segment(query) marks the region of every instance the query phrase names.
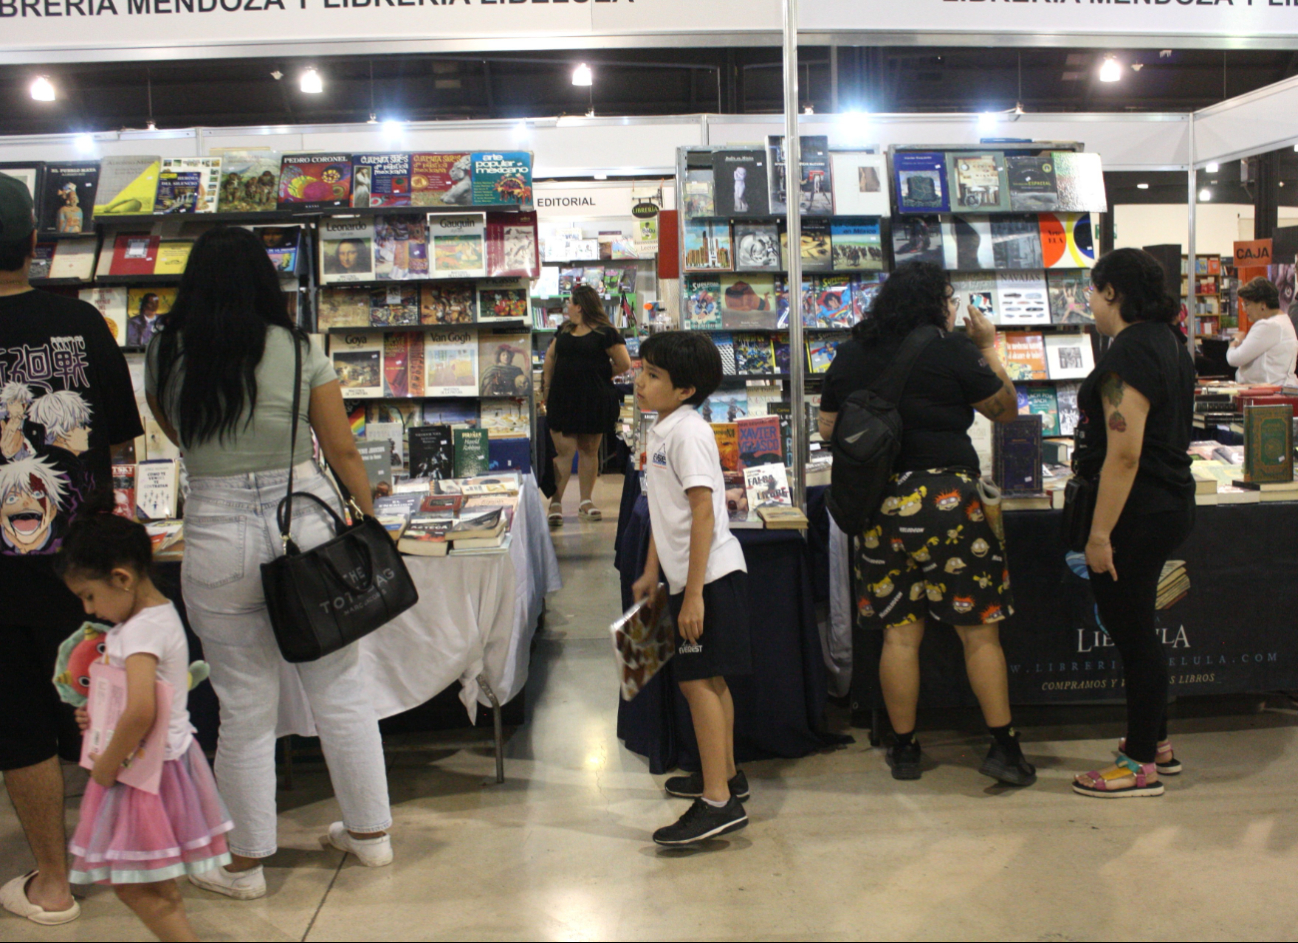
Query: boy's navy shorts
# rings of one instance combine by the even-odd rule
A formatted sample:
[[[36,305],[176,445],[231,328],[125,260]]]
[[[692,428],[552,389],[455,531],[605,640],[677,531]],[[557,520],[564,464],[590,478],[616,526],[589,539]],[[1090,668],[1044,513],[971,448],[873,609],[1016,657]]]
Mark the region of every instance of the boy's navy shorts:
[[[722,677],[746,676],[752,673],[747,572],[736,570],[705,585],[703,589],[704,617],[704,631],[696,643],[689,642],[676,630],[676,652],[670,663],[677,682]],[[684,601],[684,592],[669,597],[669,605],[674,620],[679,618]]]

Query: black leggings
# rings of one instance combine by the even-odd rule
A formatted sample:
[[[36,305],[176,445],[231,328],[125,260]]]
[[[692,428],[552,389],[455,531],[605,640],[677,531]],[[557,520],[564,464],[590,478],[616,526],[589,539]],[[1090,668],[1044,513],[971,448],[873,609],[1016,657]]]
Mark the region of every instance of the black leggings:
[[[1159,739],[1166,739],[1166,713],[1168,693],[1168,665],[1163,646],[1155,631],[1155,606],[1159,576],[1170,555],[1188,536],[1193,520],[1193,507],[1183,511],[1168,511],[1142,515],[1122,514],[1111,535],[1116,581],[1107,573],[1089,574],[1102,623],[1121,654],[1125,679],[1128,723],[1125,754],[1139,763],[1154,763]]]

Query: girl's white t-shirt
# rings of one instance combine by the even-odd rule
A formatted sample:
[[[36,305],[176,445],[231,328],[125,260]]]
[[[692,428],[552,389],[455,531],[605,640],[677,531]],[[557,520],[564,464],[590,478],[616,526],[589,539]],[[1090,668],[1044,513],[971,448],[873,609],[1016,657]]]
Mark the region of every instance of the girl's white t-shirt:
[[[182,622],[173,603],[147,608],[109,630],[106,639],[106,652],[109,664],[124,669],[126,658],[139,653],[151,654],[157,658],[157,678],[171,683],[173,694],[168,729],[166,760],[175,760],[184,755],[192,741],[193,729],[187,708],[189,649]]]

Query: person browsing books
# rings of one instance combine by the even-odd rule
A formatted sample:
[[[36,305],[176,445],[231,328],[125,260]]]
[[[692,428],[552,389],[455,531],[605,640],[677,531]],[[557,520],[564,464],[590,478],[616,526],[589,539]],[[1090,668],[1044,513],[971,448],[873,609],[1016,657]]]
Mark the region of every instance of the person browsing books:
[[[73,859],[71,881],[112,885],[118,897],[162,940],[195,940],[175,878],[206,873],[231,861],[224,835],[233,827],[204,754],[194,737],[187,707],[190,667],[188,642],[176,607],[158,590],[151,579],[152,545],[144,526],[115,514],[112,491],[100,491],[82,506],[54,563],[68,588],[81,600],[88,617],[113,624],[103,643],[107,665],[118,670],[125,689],[125,704],[118,718],[96,717],[96,698],[75,712],[82,731],[115,723],[110,740],[90,756],[94,766],[81,803],[80,820],[70,844]],[[141,743],[158,724],[165,728],[161,773],[156,793],[118,780],[134,759],[142,765]],[[165,681],[170,691],[169,713],[161,713],[156,683]]]
[[[688,703],[703,770],[666,781],[667,794],[695,800],[677,822],[654,832],[654,842],[668,846],[687,845],[744,828],[748,820],[742,802],[748,798],[748,783],[734,762],[734,706],[726,678],[751,674],[747,573],[742,548],[729,530],[724,480],[713,430],[695,410],[721,383],[721,356],[709,337],[701,332],[672,331],[650,336],[640,348],[645,368],[636,381],[636,398],[641,410],[658,414],[648,436],[646,469],[651,535],[643,574],[631,587],[636,602],[652,593],[664,575],[668,583],[670,608],[676,621],[677,647],[669,666]]]
[[[915,733],[920,681],[919,651],[929,617],[953,626],[964,648],[967,675],[993,739],[979,772],[1010,785],[1025,786],[1035,783],[1035,769],[1024,757],[1012,723],[1005,659],[999,639],[999,623],[1014,613],[1005,546],[988,521],[978,484],[981,464],[968,434],[976,410],[994,422],[1009,422],[1017,416],[1017,394],[995,350],[996,330],[976,306],[968,305],[967,334],[953,332],[958,306],[946,273],[932,262],[908,262],[900,265],[879,290],[872,318],[856,324],[851,339],[840,345],[823,381],[819,426],[823,439],[831,441],[838,412],[851,394],[872,384],[895,358],[904,340],[919,327],[940,332],[918,355],[897,407],[903,423],[902,445],[884,501],[869,530],[857,537],[857,592],[861,618],[881,627],[885,635],[879,669],[882,692],[896,738],[887,755],[894,779],[920,779],[921,752]]]
[[[592,521],[602,520],[602,514],[592,501],[593,489],[598,473],[598,457],[603,436],[615,423],[620,404],[611,378],[630,370],[631,360],[620,332],[610,322],[599,294],[590,285],[575,286],[565,310],[568,319],[547,349],[543,372],[542,403],[546,408],[547,425],[557,454],[555,461],[556,492],[551,498],[548,520],[551,526],[563,525],[562,500],[571,475],[574,453],[578,454],[578,472],[580,491],[579,517]]]
[[[277,851],[275,741],[281,678],[291,674],[301,683],[323,746],[343,818],[329,827],[326,841],[371,866],[388,865],[393,855],[386,831],[391,825],[384,757],[371,692],[355,644],[318,660],[290,665],[283,660],[274,637],[259,568],[283,553],[276,515],[289,475],[296,344],[302,357],[294,487],[342,513],[336,492],[311,459],[313,431],[327,461],[365,515],[373,513],[371,491],[343,403],[340,386],[328,357],[289,320],[273,264],[255,234],[240,228],[215,227],[196,240],[166,326],[145,353],[147,399],[166,436],[183,449],[189,478],[181,584],[189,619],[204,648],[222,710],[215,775],[235,821],[229,837],[232,865],[189,876],[199,887],[240,899],[256,899],[267,892],[261,861]],[[333,538],[334,525],[323,509],[304,502],[294,505],[293,540],[304,551]]]
[[[1156,259],[1142,250],[1124,247],[1099,259],[1091,273],[1090,306],[1099,331],[1114,340],[1080,388],[1074,470],[1099,484],[1085,557],[1100,622],[1121,653],[1127,704],[1127,735],[1119,745],[1117,764],[1076,776],[1073,790],[1088,797],[1119,798],[1162,795],[1164,787],[1158,776],[1178,773],[1182,769],[1167,738],[1168,665],[1163,646],[1155,632],[1155,609],[1158,583],[1169,556],[1189,535],[1195,518],[1195,488],[1188,449],[1192,436],[1195,371],[1193,362],[1175,327],[1180,307],[1165,289],[1163,272]]]
[[[82,606],[53,571],[52,559],[85,495],[99,488],[111,488],[111,452],[143,434],[126,361],[101,314],[86,302],[33,289],[28,279],[36,242],[32,200],[25,183],[0,172],[0,364],[6,381],[0,385],[0,591],[8,602],[0,611],[0,632],[4,645],[0,663],[0,771],[36,863],[34,869],[0,886],[0,906],[35,923],[49,927],[76,919],[81,911],[69,890],[60,757],[76,762],[81,743],[70,707],[61,703],[50,681],[60,645],[83,621]]]
[[[1266,278],[1258,276],[1237,291],[1252,325],[1246,335],[1234,338],[1226,354],[1227,363],[1237,368],[1236,380],[1241,383],[1274,385],[1292,387],[1298,386],[1298,378],[1295,374],[1295,362],[1298,358],[1298,336],[1293,323],[1281,308],[1278,288]]]

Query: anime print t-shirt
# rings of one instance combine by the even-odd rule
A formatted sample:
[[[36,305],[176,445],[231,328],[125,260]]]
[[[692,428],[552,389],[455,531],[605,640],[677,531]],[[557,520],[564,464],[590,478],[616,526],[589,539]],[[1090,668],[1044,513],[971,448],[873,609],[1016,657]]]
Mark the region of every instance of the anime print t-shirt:
[[[110,445],[131,440],[143,434],[127,365],[102,316],[90,304],[77,300],[36,290],[0,298],[0,590],[10,599],[28,599],[32,606],[0,606],[0,624],[41,624],[67,616],[66,602],[71,596],[53,574],[49,563],[79,506],[96,488],[111,487]]]

